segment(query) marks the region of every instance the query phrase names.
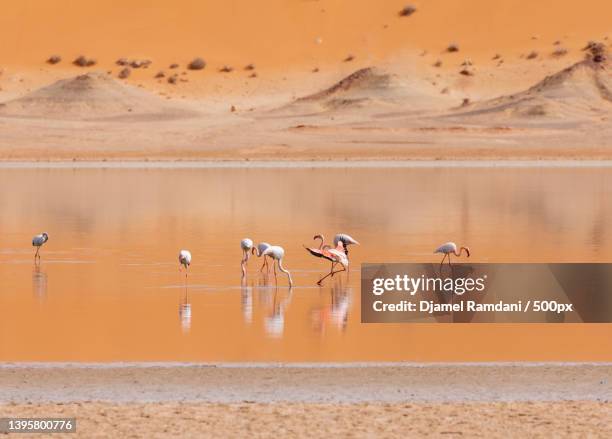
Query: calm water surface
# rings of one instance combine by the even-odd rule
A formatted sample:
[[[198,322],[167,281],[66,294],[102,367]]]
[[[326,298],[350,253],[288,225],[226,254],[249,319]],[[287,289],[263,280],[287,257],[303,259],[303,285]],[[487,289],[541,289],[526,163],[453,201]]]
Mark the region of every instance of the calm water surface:
[[[359,266],[361,262],[438,261],[432,250],[449,239],[471,247],[474,261],[612,262],[612,168],[445,168],[349,169],[0,169],[0,361],[335,361],[612,360],[611,325],[450,325],[444,324],[360,325]],[[330,238],[337,232],[349,233],[363,244],[350,249],[352,270],[317,287],[316,281],[328,268],[328,264],[307,254],[301,244],[312,245],[312,236],[320,232]],[[239,241],[244,237],[280,245],[286,249],[285,266],[291,271],[296,285],[289,290],[286,277],[260,274],[261,259],[250,259],[248,277],[241,282]],[[39,265],[34,264],[31,236],[44,230],[50,234]],[[194,257],[187,283],[178,270],[177,253],[180,248],[190,249]]]

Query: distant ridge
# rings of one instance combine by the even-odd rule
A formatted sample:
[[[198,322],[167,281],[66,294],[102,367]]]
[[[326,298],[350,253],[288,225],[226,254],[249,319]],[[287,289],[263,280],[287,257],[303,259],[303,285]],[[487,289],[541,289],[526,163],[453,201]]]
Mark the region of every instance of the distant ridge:
[[[67,119],[99,119],[119,117],[136,117],[162,115],[166,117],[183,117],[194,113],[181,107],[139,88],[125,84],[103,73],[93,72],[60,80],[36,90],[16,99],[0,104],[0,116],[8,116],[32,118]]]
[[[309,113],[317,113],[336,110],[362,108],[404,106],[408,107],[413,106],[417,107],[431,102],[432,95],[426,94],[422,89],[422,84],[403,78],[396,74],[390,73],[375,67],[367,67],[355,71],[329,87],[321,91],[295,99],[293,102],[277,110],[282,111]]]
[[[607,61],[596,61],[592,58],[587,58],[545,78],[525,91],[471,104],[458,109],[455,113],[465,116],[494,116],[524,118],[585,118],[612,113],[612,76]]]

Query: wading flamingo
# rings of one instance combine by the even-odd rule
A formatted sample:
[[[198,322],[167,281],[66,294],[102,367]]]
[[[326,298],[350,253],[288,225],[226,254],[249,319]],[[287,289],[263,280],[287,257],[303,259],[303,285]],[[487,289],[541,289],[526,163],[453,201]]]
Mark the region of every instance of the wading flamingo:
[[[332,248],[328,245],[324,245],[321,250],[316,250],[322,252],[322,255],[320,256],[331,261],[332,265],[329,273],[320,279],[316,284],[321,285],[322,281],[328,277],[340,272],[344,271],[348,271],[349,262],[348,257],[346,254],[345,247],[343,243],[339,241],[336,248]],[[343,268],[339,270],[334,271],[334,267],[337,263],[341,264]],[[307,249],[310,253],[316,256],[316,254],[311,251],[312,249]]]
[[[48,240],[48,234],[45,232],[42,233],[33,237],[32,242],[32,246],[36,247],[35,259],[36,261],[36,258],[40,258],[39,252],[42,245],[46,243]]]
[[[341,233],[335,235],[333,242],[334,242],[334,246],[337,247],[339,243],[342,243],[345,254],[348,256],[348,246],[351,245],[359,245],[359,242],[347,234]]]
[[[191,253],[187,250],[180,250],[178,258],[180,264],[179,267],[179,271],[181,270],[181,266],[184,266],[185,270],[185,278],[187,278],[187,271],[192,259]]]
[[[252,240],[248,238],[244,238],[243,240],[242,238],[240,245],[243,252],[243,258],[241,261],[241,267],[243,276],[246,276],[246,267],[251,251],[253,248],[253,242]]]
[[[335,262],[331,259],[327,253],[327,249],[331,248],[331,246],[325,244],[325,237],[322,235],[316,235],[311,238],[315,241],[318,239],[320,240],[319,247],[315,248],[313,247],[309,247],[303,246],[309,253],[315,257],[319,258],[323,258],[332,261],[332,268],[334,268]]]
[[[263,256],[267,256],[272,257],[274,269],[275,279],[277,274],[276,269],[276,265],[274,265],[275,260],[280,270],[286,274],[288,278],[290,288],[293,284],[292,279],[290,272],[283,267],[282,262],[285,253],[283,248],[279,246],[271,246],[263,252]]]
[[[309,248],[305,246],[304,247],[309,253],[316,257],[323,258],[332,261],[332,267],[331,265],[332,271],[334,267],[336,262],[330,256],[327,251],[332,246],[324,244],[324,235],[318,234],[313,237],[313,240],[320,240],[319,248]]]
[[[329,276],[333,276],[335,273],[347,270],[349,265],[348,256],[346,255],[345,244],[341,241],[339,239],[335,249],[330,246],[331,245],[324,244],[324,237],[321,235],[316,235],[312,238],[315,240],[320,239],[320,244],[318,248],[309,248],[304,246],[309,253],[316,257],[323,258],[332,262],[331,266],[330,273],[319,280],[316,284],[320,285],[323,280]],[[334,271],[334,267],[338,262],[343,266],[342,270]]]
[[[468,247],[460,247],[459,252],[457,249],[457,245],[453,242],[447,242],[436,249],[433,253],[443,253],[444,255],[440,265],[441,268],[444,261],[448,256],[448,261],[449,267],[451,264],[451,253],[458,257],[461,256],[462,252],[465,250],[467,257],[470,257],[470,251]]]
[[[253,247],[252,252],[252,254],[254,254],[258,257],[263,257],[263,263],[260,269],[260,272],[262,272],[265,265],[266,269],[266,274],[269,270],[269,268],[266,255],[264,255],[264,252],[272,246],[268,243],[266,242],[262,242],[257,245],[257,247]]]

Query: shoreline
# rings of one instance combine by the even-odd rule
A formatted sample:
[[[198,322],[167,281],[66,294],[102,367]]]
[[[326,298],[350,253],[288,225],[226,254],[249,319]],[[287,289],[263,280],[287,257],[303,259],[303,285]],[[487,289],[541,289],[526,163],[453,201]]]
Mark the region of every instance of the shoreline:
[[[365,368],[384,368],[388,367],[403,368],[450,367],[459,368],[465,368],[476,367],[480,368],[511,367],[535,368],[540,367],[612,367],[612,362],[606,361],[533,361],[494,361],[472,362],[428,362],[392,361],[370,362],[366,361],[346,362],[216,362],[131,361],[117,362],[38,361],[0,361],[0,369],[43,369],[66,368],[89,369],[105,369],[134,368],[138,369],[157,368],[225,368],[229,369],[238,368],[289,369],[293,368],[302,369],[329,369],[340,368],[344,369]]]
[[[258,168],[277,168],[297,169],[320,168],[612,168],[612,160],[602,160],[580,159],[571,160],[565,159],[551,160],[547,159],[505,160],[476,159],[456,160],[423,160],[419,159],[409,160],[275,160],[222,159],[202,160],[126,160],[122,159],[102,160],[77,160],[73,161],[61,160],[0,160],[0,169],[154,169],[217,169],[222,168],[235,169]]]
[[[467,367],[451,365],[421,365],[414,367],[394,364],[377,366],[345,367],[262,366],[255,367],[239,365],[232,367],[192,366],[167,366],[90,368],[86,367],[31,367],[3,365],[0,369],[0,402],[23,403],[102,401],[121,404],[128,403],[193,402],[204,403],[238,403],[246,401],[261,403],[382,403],[513,402],[536,401],[544,402],[572,400],[606,402],[612,401],[612,364],[579,364],[572,366],[560,364],[532,365],[519,364],[482,366],[476,363]]]

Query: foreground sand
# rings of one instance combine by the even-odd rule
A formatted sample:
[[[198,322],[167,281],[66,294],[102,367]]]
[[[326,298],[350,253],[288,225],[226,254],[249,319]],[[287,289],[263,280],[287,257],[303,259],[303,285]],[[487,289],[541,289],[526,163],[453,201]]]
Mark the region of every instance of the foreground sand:
[[[174,437],[190,438],[203,437],[292,437],[300,438],[333,437],[509,437],[610,437],[612,433],[612,403],[584,401],[544,402],[430,404],[424,403],[371,404],[239,403],[234,404],[194,403],[117,404],[96,402],[60,404],[17,404],[0,406],[2,416],[40,416],[77,417],[77,434],[57,435],[52,437],[86,437],[90,438],[115,437],[133,438]]]
[[[612,364],[572,364],[405,365],[401,364],[308,366],[180,365],[102,365],[94,366],[62,365],[5,365],[0,368],[0,411],[3,417],[49,416],[77,418],[77,437],[235,437],[247,435],[258,437],[398,437],[407,436],[460,437],[506,437],[510,434],[519,437],[610,437],[612,433]]]

